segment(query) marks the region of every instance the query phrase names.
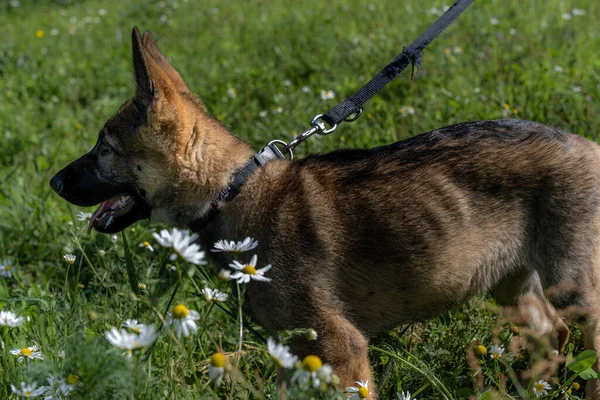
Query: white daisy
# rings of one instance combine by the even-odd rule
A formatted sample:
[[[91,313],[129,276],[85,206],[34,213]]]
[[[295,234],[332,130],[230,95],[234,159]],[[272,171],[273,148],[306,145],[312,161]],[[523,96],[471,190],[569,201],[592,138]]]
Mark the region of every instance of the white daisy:
[[[126,319],[122,325],[122,326],[138,334],[141,333],[142,329],[146,326],[145,325],[140,323],[135,319]]]
[[[238,241],[237,243],[233,241],[220,240],[215,243],[212,252],[229,252],[238,253],[248,251],[253,249],[258,246],[258,241],[255,240],[247,236],[243,241]]]
[[[4,259],[0,265],[0,275],[1,275],[6,278],[11,278],[14,266],[11,262],[11,261]]]
[[[72,265],[74,264],[76,260],[76,256],[72,254],[65,254],[64,253],[63,258],[67,264]]]
[[[15,327],[21,325],[24,319],[23,317],[17,317],[13,312],[9,311],[0,311],[0,326],[4,326]]]
[[[148,251],[153,252],[154,250],[152,246],[148,241],[145,241],[138,244],[138,247],[147,249]]]
[[[168,323],[169,325],[173,325],[178,339],[183,334],[184,337],[188,337],[190,335],[190,331],[194,333],[197,332],[197,324],[194,322],[200,318],[200,314],[194,310],[189,310],[186,306],[182,304],[178,304],[173,308],[172,312],[172,316],[169,318]]]
[[[115,234],[114,234],[110,236],[110,241],[115,245],[118,240],[118,236]]]
[[[503,346],[499,346],[495,344],[491,346],[490,351],[490,357],[494,359],[500,359],[502,356],[505,350]]]
[[[105,333],[106,339],[114,346],[127,351],[129,355],[132,350],[139,349],[150,345],[156,340],[159,334],[155,330],[154,325],[148,325],[141,328],[139,334],[129,332],[125,329],[118,330],[113,326],[110,331]]]
[[[411,396],[410,392],[400,392],[402,393],[397,393],[398,399],[399,400],[416,400],[416,398],[411,397]]]
[[[71,392],[81,385],[80,378],[78,375],[73,374],[67,376],[66,380],[58,377],[52,376],[48,376],[46,379],[48,383],[45,400],[63,399],[65,397],[69,396]]]
[[[585,15],[585,11],[586,10],[582,9],[573,8],[571,12],[573,16],[578,16]]]
[[[210,360],[209,371],[209,379],[214,382],[218,386],[220,385],[224,374],[224,369],[227,364],[227,358],[224,354],[220,353],[214,353]]]
[[[350,399],[365,399],[369,394],[368,385],[368,381],[356,381],[357,386],[347,387],[346,390],[347,393],[351,393],[353,394],[347,398]]]
[[[160,235],[156,233],[152,234],[161,246],[173,248],[176,251],[170,256],[170,260],[173,261],[177,259],[178,255],[187,261],[195,265],[206,264],[205,255],[204,251],[200,251],[200,246],[193,243],[199,236],[195,233],[190,235],[189,231],[180,230],[176,228],[173,228],[170,233],[168,230],[161,230]]]
[[[540,397],[548,394],[548,390],[551,390],[551,387],[549,383],[545,381],[540,379],[538,382],[534,383],[533,388],[533,392],[536,397]]]
[[[10,349],[10,353],[19,357],[17,361],[21,362],[26,359],[29,360],[38,359],[43,360],[42,354],[37,346],[31,346],[33,347],[17,348]]]
[[[498,25],[499,22],[497,18],[496,17],[492,17],[490,20],[490,23],[493,25]]]
[[[21,382],[21,390],[17,389],[14,385],[10,385],[13,392],[14,393],[19,396],[28,398],[32,397],[36,397],[45,394],[48,388],[44,386],[38,388],[35,383],[29,385],[24,382]]]
[[[229,266],[233,269],[237,271],[230,276],[230,279],[236,279],[238,283],[247,283],[251,280],[270,282],[271,278],[267,278],[263,275],[272,268],[270,264],[260,269],[256,270],[257,255],[253,255],[249,264],[242,264],[235,260]]]
[[[331,90],[326,90],[328,91],[322,90],[320,96],[322,101],[323,100],[329,100],[335,98],[335,92]]]
[[[223,302],[227,300],[228,296],[228,295],[222,292],[221,292],[217,289],[204,288],[201,292],[204,300],[209,303],[212,302]]]
[[[316,371],[316,377],[317,378],[313,377],[313,386],[316,388],[320,386],[321,382],[326,382],[324,383],[330,384],[332,380],[333,369],[331,365],[327,364],[324,364],[323,366]]]
[[[299,381],[301,385],[306,385],[310,379],[314,388],[319,388],[321,381],[328,383],[330,383],[332,378],[332,367],[328,364],[323,364],[320,358],[314,355],[309,355],[304,358],[301,364],[301,368],[296,369],[291,379],[292,382]]]
[[[283,368],[292,369],[298,357],[290,353],[289,347],[281,344],[277,344],[272,338],[268,338],[267,343],[268,354],[272,357],[279,367]]]
[[[80,221],[88,221],[91,219],[92,215],[92,213],[86,212],[79,212],[76,214],[76,218]]]
[[[572,19],[572,15],[569,13],[563,13],[562,15],[562,19],[566,20],[570,20]]]

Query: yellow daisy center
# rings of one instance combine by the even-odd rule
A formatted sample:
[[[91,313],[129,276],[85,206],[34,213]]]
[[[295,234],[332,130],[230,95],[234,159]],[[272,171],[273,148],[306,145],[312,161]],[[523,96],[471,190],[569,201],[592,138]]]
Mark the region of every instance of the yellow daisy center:
[[[302,365],[304,369],[310,372],[316,372],[322,366],[322,362],[320,358],[317,356],[313,355],[309,355],[304,358],[302,362]]]
[[[37,30],[36,33],[36,37],[38,38],[42,38],[44,36],[44,32],[41,30]]]
[[[242,270],[243,273],[250,275],[256,275],[256,268],[251,265],[246,265]]]
[[[147,241],[144,241],[143,244],[144,247],[149,247],[150,245],[151,244]]]
[[[76,385],[79,383],[80,379],[81,378],[77,375],[73,374],[69,375],[68,375],[66,380],[69,385]]]
[[[500,354],[499,353],[495,353],[491,356],[495,359],[499,359],[500,358]]]
[[[480,356],[483,356],[487,354],[487,350],[485,346],[481,345],[478,345],[475,349],[475,353]]]
[[[22,348],[21,351],[21,355],[27,356],[30,357],[34,354],[32,352],[29,348]]]
[[[365,398],[367,397],[369,393],[367,388],[363,386],[361,386],[358,391],[358,394],[361,399]]]
[[[537,391],[541,391],[544,390],[544,384],[542,383],[537,383],[535,387],[536,387]]]
[[[173,317],[177,319],[182,319],[188,316],[189,315],[189,311],[187,307],[181,304],[177,305],[173,308]]]
[[[11,266],[10,265],[6,265],[5,264],[4,269],[7,271],[11,270]]]
[[[25,397],[29,398],[31,396],[31,392],[25,392]]]
[[[227,358],[224,354],[220,353],[216,353],[211,357],[210,362],[213,367],[220,368],[224,368],[227,363]]]

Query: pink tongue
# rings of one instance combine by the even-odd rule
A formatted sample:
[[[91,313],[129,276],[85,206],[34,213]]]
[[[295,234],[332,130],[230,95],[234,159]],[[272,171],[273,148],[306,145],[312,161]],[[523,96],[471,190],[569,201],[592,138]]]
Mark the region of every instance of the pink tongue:
[[[88,226],[87,233],[89,234],[94,226],[98,217],[102,215],[105,211],[110,209],[112,205],[119,201],[121,197],[116,197],[111,199],[110,199],[103,202],[96,211],[95,211],[90,219]]]

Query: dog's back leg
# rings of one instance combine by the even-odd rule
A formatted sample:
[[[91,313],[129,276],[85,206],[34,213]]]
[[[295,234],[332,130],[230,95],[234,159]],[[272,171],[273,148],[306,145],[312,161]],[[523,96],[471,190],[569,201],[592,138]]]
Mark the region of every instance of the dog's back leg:
[[[522,320],[527,322],[530,327],[540,334],[551,334],[551,345],[553,350],[562,351],[567,343],[570,335],[569,328],[561,318],[556,310],[550,303],[544,294],[542,285],[538,273],[534,270],[526,268],[522,268],[503,278],[491,291],[493,296],[501,306],[506,306],[513,307],[517,309]]]

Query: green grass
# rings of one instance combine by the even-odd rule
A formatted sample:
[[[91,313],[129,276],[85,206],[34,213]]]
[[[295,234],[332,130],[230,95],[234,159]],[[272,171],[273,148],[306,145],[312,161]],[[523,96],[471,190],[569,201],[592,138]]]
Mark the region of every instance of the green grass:
[[[153,31],[163,52],[218,119],[258,148],[274,138],[286,140],[307,128],[310,119],[350,95],[393,58],[437,18],[427,10],[444,5],[433,0],[412,1],[374,0],[370,2],[278,1],[132,1],[122,2],[59,0],[49,1],[20,0],[19,8],[0,1],[0,258],[14,260],[16,278],[0,279],[0,307],[32,318],[24,326],[3,333],[10,347],[39,344],[46,361],[21,364],[3,354],[0,375],[0,399],[10,395],[9,384],[44,376],[49,371],[82,376],[79,398],[192,398],[275,394],[276,368],[264,353],[264,346],[246,331],[245,354],[239,373],[250,383],[212,389],[207,384],[206,361],[219,346],[228,353],[237,347],[237,323],[219,308],[210,309],[191,293],[203,286],[201,279],[186,279],[175,300],[202,312],[202,333],[179,346],[166,335],[160,338],[143,370],[136,369],[105,341],[103,332],[131,317],[158,323],[176,279],[165,278],[166,249],[150,253],[136,246],[150,237],[151,226],[142,221],[126,233],[137,278],[148,287],[135,297],[128,281],[123,239],[114,244],[101,234],[84,235],[84,223],[73,218],[78,209],[59,199],[50,189],[47,181],[62,167],[92,147],[103,124],[133,91],[130,33],[133,26]],[[297,156],[345,147],[370,147],[400,140],[446,125],[471,120],[513,117],[538,121],[597,140],[600,117],[600,34],[596,26],[600,16],[600,3],[593,0],[553,0],[549,1],[479,0],[424,52],[423,63],[411,81],[409,70],[366,105],[364,115],[355,123],[342,125],[334,135],[314,138],[297,149]],[[507,365],[493,363],[489,357],[474,361],[484,374],[483,387],[477,386],[468,362],[475,339],[489,348],[493,336],[506,344],[513,335],[487,300],[480,299],[427,323],[412,327],[402,336],[395,332],[374,341],[370,357],[384,399],[401,390],[417,392],[420,399],[454,398],[498,386],[510,370],[526,370],[526,357],[515,353]],[[70,267],[61,260],[64,253],[76,253],[78,261]],[[561,17],[575,7],[586,12],[567,21]],[[321,100],[321,90],[334,90],[335,100]],[[575,354],[582,348],[578,333],[572,339]],[[516,386],[507,378],[508,393],[518,397]],[[196,273],[189,265],[180,265],[180,271]],[[414,115],[401,110],[403,106],[414,107]],[[228,95],[229,88],[238,92],[234,98]],[[560,370],[562,381],[571,374]]]

